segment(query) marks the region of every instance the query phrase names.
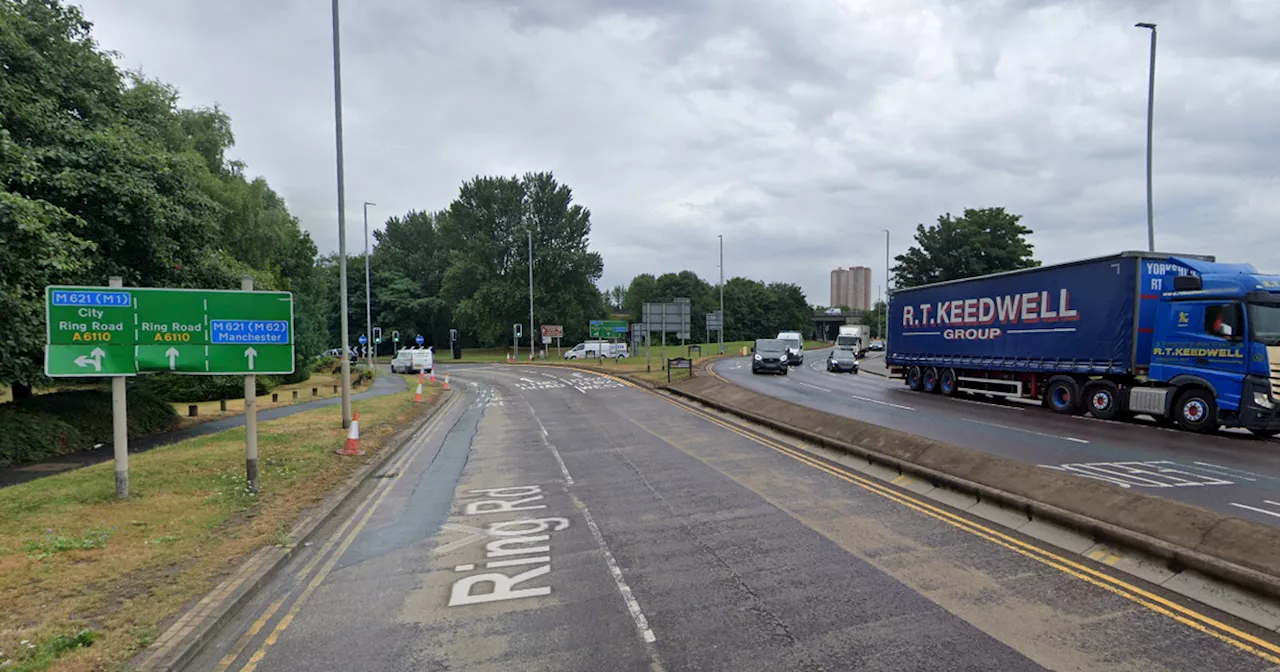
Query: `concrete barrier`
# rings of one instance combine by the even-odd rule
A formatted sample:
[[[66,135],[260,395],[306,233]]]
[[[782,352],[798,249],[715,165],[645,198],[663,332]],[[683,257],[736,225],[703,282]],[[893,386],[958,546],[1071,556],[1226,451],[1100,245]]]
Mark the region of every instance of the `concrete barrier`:
[[[1058,472],[973,450],[947,444],[823,412],[742,388],[707,376],[672,384],[664,388],[679,396],[824,447],[850,453],[945,488],[956,490],[1068,527],[1099,541],[1119,544],[1159,558],[1177,571],[1187,567],[1232,585],[1280,600],[1280,529],[1079,476]]]

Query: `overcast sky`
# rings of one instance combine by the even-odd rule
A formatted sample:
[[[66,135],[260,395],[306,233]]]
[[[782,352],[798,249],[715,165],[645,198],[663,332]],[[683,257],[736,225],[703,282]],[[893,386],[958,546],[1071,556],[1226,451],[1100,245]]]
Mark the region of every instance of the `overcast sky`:
[[[1280,3],[1275,0],[505,0],[346,0],[341,15],[349,245],[362,249],[361,202],[372,201],[371,224],[408,210],[445,208],[463,181],[473,176],[551,170],[593,214],[592,244],[605,258],[603,285],[626,284],[636,273],[693,270],[708,280],[717,277],[717,234],[724,234],[726,274],[801,284],[812,303],[826,305],[830,269],[868,264],[876,285],[883,284],[886,227],[895,256],[910,244],[915,225],[967,207],[1003,206],[1025,217],[1039,259],[1049,262],[1146,247],[1145,142],[1149,32],[1132,26],[1138,20],[1160,24],[1155,113],[1154,193],[1157,249],[1206,253],[1280,272],[1280,123]],[[121,64],[178,86],[186,106],[221,105],[232,118],[238,146],[231,153],[280,192],[324,252],[337,248],[331,16],[323,0],[82,0],[101,47],[119,52]]]

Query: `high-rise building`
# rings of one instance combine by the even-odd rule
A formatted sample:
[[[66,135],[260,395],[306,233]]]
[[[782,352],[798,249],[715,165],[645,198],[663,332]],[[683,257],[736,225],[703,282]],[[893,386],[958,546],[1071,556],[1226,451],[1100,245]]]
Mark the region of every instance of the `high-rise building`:
[[[855,310],[868,310],[872,309],[871,294],[872,280],[870,267],[857,266],[847,269],[841,267],[832,271],[830,278],[830,306],[845,306]]]

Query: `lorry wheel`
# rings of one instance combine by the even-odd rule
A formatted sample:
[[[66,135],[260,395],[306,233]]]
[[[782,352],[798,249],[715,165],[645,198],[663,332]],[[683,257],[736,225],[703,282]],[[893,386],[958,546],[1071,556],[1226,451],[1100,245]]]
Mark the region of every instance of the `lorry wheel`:
[[[923,374],[918,366],[911,366],[907,373],[906,382],[909,388],[914,391],[921,391],[923,387]]]
[[[1095,383],[1085,388],[1084,393],[1090,415],[1095,418],[1106,420],[1112,420],[1120,417],[1120,408],[1118,388],[1110,383]]]
[[[1216,431],[1219,425],[1217,418],[1217,407],[1213,396],[1209,391],[1202,389],[1191,389],[1181,395],[1175,407],[1175,418],[1178,425],[1183,430],[1200,433],[1210,433]]]
[[[1068,378],[1058,378],[1051,381],[1046,388],[1045,395],[1045,403],[1053,412],[1066,415],[1073,415],[1079,412],[1079,386],[1072,380]]]
[[[951,397],[956,395],[959,391],[957,373],[952,369],[948,368],[941,371],[939,375],[938,384],[940,393],[945,396]]]
[[[931,367],[925,370],[923,377],[923,390],[928,393],[936,393],[938,390],[938,373],[936,369]]]

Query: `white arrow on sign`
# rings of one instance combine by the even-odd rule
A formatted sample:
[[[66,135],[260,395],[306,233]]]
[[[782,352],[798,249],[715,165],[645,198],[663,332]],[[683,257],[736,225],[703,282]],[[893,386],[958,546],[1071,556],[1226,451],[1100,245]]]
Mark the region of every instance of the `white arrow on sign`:
[[[250,347],[246,349],[244,354],[248,359],[248,368],[250,371],[254,370],[254,360],[258,353],[254,348]]]
[[[170,370],[176,370],[176,360],[180,353],[173,346],[165,352],[165,356],[169,359]]]
[[[73,361],[80,367],[87,367],[92,365],[97,373],[101,371],[101,359],[105,356],[105,352],[100,348],[95,348],[91,351],[90,356],[80,356]]]

